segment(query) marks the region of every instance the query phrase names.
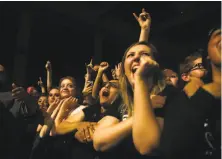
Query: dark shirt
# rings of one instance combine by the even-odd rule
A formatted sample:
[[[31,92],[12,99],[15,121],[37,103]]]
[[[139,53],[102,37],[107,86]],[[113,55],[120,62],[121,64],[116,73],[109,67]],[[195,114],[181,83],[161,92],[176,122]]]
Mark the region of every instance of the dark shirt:
[[[26,136],[27,130],[27,121],[28,123],[27,117],[31,117],[37,110],[38,106],[36,102],[30,97],[27,101],[29,102],[19,101],[16,100],[12,97],[11,92],[0,92],[0,101],[2,104],[0,105],[1,109],[0,116],[3,117],[0,127],[2,132],[3,130],[4,138],[2,137],[1,139],[5,145],[4,146],[4,157],[2,158],[7,159],[21,158],[25,159],[27,155],[28,151],[25,147],[25,143],[29,143],[29,147],[31,146],[30,144],[32,144],[29,137]],[[27,141],[29,140],[30,142]]]
[[[202,159],[205,157],[204,154],[205,145],[204,137],[205,133],[204,124],[206,119],[212,117],[212,113],[215,108],[221,106],[214,103],[221,103],[216,99],[210,94],[201,88],[189,99],[183,91],[179,94],[177,96],[174,101],[169,104],[165,112],[164,124],[164,128],[162,134],[160,145],[160,149],[165,159]]]
[[[94,159],[99,157],[101,159],[101,157],[100,153],[96,152],[93,147],[92,143],[83,144],[76,140],[74,136],[75,136],[76,131],[75,131],[68,134],[57,136],[47,136],[43,138],[40,138],[38,134],[33,145],[32,152],[30,159],[47,159],[51,158],[56,159]],[[85,117],[84,121],[94,122],[98,122],[101,118],[107,114],[114,114],[116,109],[108,109],[103,115],[101,112],[101,106],[97,104],[96,104],[83,109],[83,113],[84,111]]]
[[[160,159],[160,155],[156,151],[152,152],[149,156],[139,154],[134,145],[132,135],[130,135],[121,142],[121,143],[111,150],[110,149],[110,153],[109,158],[116,158],[120,159],[124,158],[131,159]],[[157,95],[165,96],[167,97],[164,106],[161,108],[154,109],[155,116],[164,118],[165,116],[165,110],[167,106],[168,108],[168,103],[170,103],[174,98],[179,91],[178,90],[178,89],[172,86],[166,86],[166,88],[160,93]],[[120,114],[120,112],[115,112],[117,113],[107,113],[106,115],[112,116],[115,117],[121,121],[122,117],[125,114]],[[142,140],[142,137],[141,138]]]

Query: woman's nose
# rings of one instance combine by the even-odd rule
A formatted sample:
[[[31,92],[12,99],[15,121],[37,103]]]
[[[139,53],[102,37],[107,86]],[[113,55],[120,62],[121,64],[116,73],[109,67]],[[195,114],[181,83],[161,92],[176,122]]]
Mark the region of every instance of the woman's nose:
[[[141,56],[137,54],[135,55],[133,60],[139,62],[141,57]]]

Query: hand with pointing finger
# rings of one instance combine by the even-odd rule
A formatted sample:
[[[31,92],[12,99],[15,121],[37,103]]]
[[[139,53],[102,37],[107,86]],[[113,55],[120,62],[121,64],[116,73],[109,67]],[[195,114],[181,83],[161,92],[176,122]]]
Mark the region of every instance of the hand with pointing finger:
[[[146,12],[144,8],[142,9],[142,13],[140,13],[139,17],[135,14],[137,13],[133,13],[133,14],[135,18],[138,22],[141,28],[142,29],[149,30],[151,25],[151,18],[150,14]]]

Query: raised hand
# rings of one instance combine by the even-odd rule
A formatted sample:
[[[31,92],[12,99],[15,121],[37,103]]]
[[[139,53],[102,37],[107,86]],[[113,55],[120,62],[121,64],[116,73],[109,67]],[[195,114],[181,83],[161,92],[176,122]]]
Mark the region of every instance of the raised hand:
[[[115,68],[116,78],[119,79],[121,74],[121,67],[122,63],[120,62],[119,64],[115,66]]]
[[[111,69],[111,71],[113,79],[117,79],[115,69]]]
[[[86,95],[92,94],[93,83],[92,85],[91,81],[89,81],[85,84],[87,85],[85,86],[82,92],[83,96],[88,96]]]
[[[61,110],[68,111],[72,109],[75,109],[78,105],[78,99],[76,98],[70,97],[66,99],[65,99],[61,107]]]
[[[52,67],[51,66],[51,62],[49,61],[48,60],[45,66],[45,67],[47,71],[51,71]]]
[[[108,69],[109,65],[107,62],[101,62],[99,68],[98,72],[102,73],[106,70]]]
[[[148,29],[149,31],[151,23],[151,18],[150,14],[146,12],[144,8],[142,9],[142,13],[140,13],[139,17],[135,14],[137,13],[133,13],[133,14],[135,18],[138,22],[142,30],[143,29]]]
[[[155,61],[149,57],[147,56],[141,56],[140,62],[140,66],[138,68],[135,73],[135,77],[138,77],[144,79],[148,76],[149,72],[150,73],[154,70],[159,67],[159,64]]]
[[[61,105],[58,115],[56,116],[55,123],[57,127],[58,125],[59,124],[60,124],[65,117],[66,119],[66,117],[71,110],[76,108],[78,105],[78,99],[71,97],[64,99],[62,104]]]
[[[49,107],[45,113],[43,114],[44,116],[44,124],[39,134],[40,137],[43,137],[51,130],[52,135],[55,131],[50,129],[52,128],[53,124],[54,126],[54,121],[60,109],[62,104],[63,104],[64,100],[58,101],[59,100],[55,100]]]
[[[91,74],[94,70],[93,69],[93,64],[92,63],[93,59],[91,59],[89,64],[86,64],[86,66],[87,74]]]
[[[55,99],[55,100],[48,108],[46,112],[50,115],[52,114],[55,109],[56,109],[60,102],[60,100],[59,99]]]
[[[24,100],[27,96],[28,98],[28,93],[25,91],[23,87],[20,87],[16,86],[13,82],[12,86],[13,90],[12,88],[12,97],[17,100]]]
[[[38,85],[41,87],[43,87],[43,83],[41,77],[39,77]]]

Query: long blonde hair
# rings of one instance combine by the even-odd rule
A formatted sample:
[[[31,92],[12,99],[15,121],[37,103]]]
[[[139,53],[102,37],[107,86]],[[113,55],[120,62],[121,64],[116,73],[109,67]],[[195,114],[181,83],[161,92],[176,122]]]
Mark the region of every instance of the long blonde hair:
[[[137,45],[145,45],[151,48],[153,56],[156,60],[157,56],[157,51],[155,47],[151,44],[146,42],[138,42],[133,44],[126,50],[122,59],[121,72],[120,81],[119,79],[120,85],[121,94],[124,104],[122,107],[122,111],[125,113],[127,112],[129,116],[132,116],[133,114],[133,90],[125,74],[124,65],[126,57],[127,52],[133,47]],[[166,85],[162,71],[160,69],[156,69],[154,73],[152,74],[153,80],[153,85],[150,93],[153,95],[157,95],[158,93],[162,92]]]

